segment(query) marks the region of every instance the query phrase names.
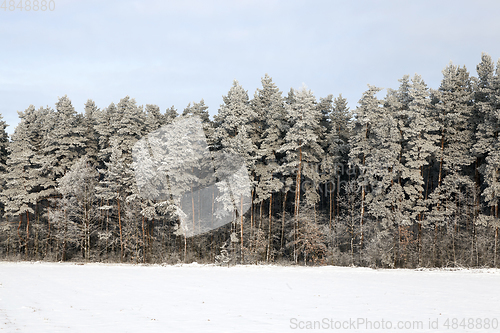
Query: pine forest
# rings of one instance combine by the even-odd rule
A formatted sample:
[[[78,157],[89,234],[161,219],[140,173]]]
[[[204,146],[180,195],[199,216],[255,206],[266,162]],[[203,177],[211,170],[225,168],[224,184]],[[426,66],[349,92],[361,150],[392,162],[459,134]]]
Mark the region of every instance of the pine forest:
[[[60,97],[53,107],[30,107],[19,113],[20,121],[10,138],[6,131],[7,123],[0,119],[0,260],[112,262],[171,264],[195,262],[228,265],[245,264],[330,265],[396,268],[437,267],[500,267],[499,239],[500,157],[500,65],[483,52],[474,77],[467,68],[450,63],[442,72],[442,81],[437,89],[429,88],[420,75],[404,76],[382,97],[381,88],[369,85],[353,110],[341,95],[316,96],[306,86],[283,93],[267,74],[261,79],[262,85],[252,96],[235,80],[212,119],[203,100],[191,103],[181,112],[172,107],[163,112],[155,105],[140,106],[129,96],[102,109],[88,99],[83,114],[77,113],[68,96]],[[201,205],[195,191],[208,182],[204,166],[176,156],[177,167],[199,171],[181,179],[178,174],[167,178],[185,187],[189,200],[180,209],[170,196],[140,196],[136,168],[147,168],[134,157],[134,146],[149,134],[193,116],[200,120],[210,154],[226,149],[243,161],[249,181],[249,205],[247,210],[234,210],[233,196],[218,197],[203,204],[213,210],[227,210],[232,213],[229,222],[210,230],[187,234],[180,223],[182,211],[192,210],[189,223],[194,227],[213,217],[195,212]],[[180,135],[164,131],[174,142]]]

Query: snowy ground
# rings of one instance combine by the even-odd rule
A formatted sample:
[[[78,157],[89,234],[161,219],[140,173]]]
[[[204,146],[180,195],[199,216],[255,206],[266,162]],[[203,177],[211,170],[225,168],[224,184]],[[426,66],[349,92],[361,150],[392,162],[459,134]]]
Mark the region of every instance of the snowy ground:
[[[393,332],[500,332],[500,270],[425,271],[405,270],[374,270],[361,268],[238,266],[230,268],[198,265],[168,266],[145,266],[96,264],[18,263],[0,262],[0,332],[282,332],[309,331],[316,326],[316,331],[363,331],[368,329],[384,332],[391,328]]]

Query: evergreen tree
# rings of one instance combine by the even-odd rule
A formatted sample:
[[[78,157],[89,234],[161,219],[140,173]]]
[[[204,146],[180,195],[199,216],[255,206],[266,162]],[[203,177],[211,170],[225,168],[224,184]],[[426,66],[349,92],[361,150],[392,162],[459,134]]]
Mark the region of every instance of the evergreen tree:
[[[257,157],[255,167],[255,175],[258,180],[255,190],[257,201],[261,203],[261,207],[264,200],[269,200],[268,215],[268,223],[266,260],[269,261],[273,251],[272,219],[273,211],[273,193],[276,193],[283,188],[283,183],[277,174],[281,164],[283,155],[278,152],[284,142],[284,138],[287,128],[286,116],[282,94],[267,73],[262,80],[262,89],[257,89],[252,104],[256,112],[259,116],[258,124],[259,124],[260,139],[253,142],[258,145]]]
[[[208,106],[206,106],[203,99],[198,103],[194,102],[191,104],[190,102],[188,105],[183,111],[182,115],[185,116],[198,117],[201,119],[203,128],[209,147],[213,147],[214,141],[214,129],[213,124],[209,117]]]
[[[100,110],[96,107],[95,102],[89,99],[85,105],[83,121],[83,126],[85,130],[86,141],[85,150],[85,155],[92,164],[96,166],[98,162],[99,136],[95,128],[96,128],[97,123]]]
[[[278,152],[285,154],[285,160],[282,168],[284,176],[295,178],[294,219],[295,219],[294,234],[297,234],[299,226],[299,209],[301,202],[301,193],[304,189],[306,202],[307,206],[314,208],[319,199],[317,189],[320,180],[319,167],[323,153],[323,149],[321,148],[319,135],[320,131],[321,112],[317,109],[315,97],[311,91],[304,87],[300,90],[289,94],[289,97],[293,96],[292,104],[286,104],[285,107],[290,128],[287,132],[284,139],[284,143]],[[298,252],[294,245],[294,260],[297,261],[298,257]]]
[[[144,132],[147,133],[153,132],[162,126],[165,125],[165,119],[164,115],[161,114],[160,109],[157,105],[147,104],[146,103],[145,112],[146,116],[145,117],[145,123],[144,121],[145,128]]]
[[[475,135],[476,141],[472,151],[477,157],[483,161],[492,145],[498,131],[498,125],[496,120],[494,100],[495,84],[495,70],[493,61],[489,55],[483,53],[481,63],[477,65],[478,80],[476,80],[474,96],[474,113],[476,126]]]
[[[145,116],[141,107],[136,106],[136,100],[127,96],[121,100],[117,105],[117,117],[111,124],[115,131],[111,137],[111,140],[115,140],[118,147],[123,153],[123,156],[127,165],[132,162],[132,149],[135,143],[145,134],[144,131]]]
[[[248,94],[239,83],[235,80],[227,95],[223,97],[223,103],[220,107],[218,113],[214,118],[215,131],[214,136],[214,140],[215,148],[219,150],[223,149],[228,156],[240,156],[243,160],[250,176],[254,173],[255,154],[256,148],[251,140],[252,134],[252,123],[255,119],[257,115],[250,105]],[[241,214],[240,219],[240,239],[241,253],[243,254],[244,250],[243,233],[243,217]],[[233,203],[227,202],[222,205],[229,208]],[[254,181],[252,180],[252,189],[254,186]],[[243,262],[244,257],[240,258]]]
[[[380,114],[381,103],[375,95],[382,89],[369,85],[369,89],[365,92],[359,102],[360,106],[356,108],[354,121],[352,122],[350,131],[351,135],[349,144],[351,148],[349,155],[349,165],[353,168],[357,168],[357,176],[356,183],[361,192],[360,205],[359,219],[360,237],[360,247],[362,247],[364,239],[364,235],[365,213],[367,205],[367,201],[366,192],[370,185],[370,171],[366,161],[371,158],[373,161],[373,147],[370,141],[373,135],[373,127],[378,125],[373,123],[372,119],[374,114]],[[354,211],[350,214],[357,214]]]
[[[404,165],[403,177],[404,179],[404,189],[409,211],[409,218],[413,221],[418,221],[418,243],[420,252],[422,229],[424,215],[428,210],[429,205],[427,201],[428,196],[429,174],[431,170],[430,162],[433,155],[438,148],[437,144],[439,137],[435,134],[438,129],[437,123],[433,119],[431,112],[431,108],[428,89],[425,83],[419,75],[415,74],[409,88],[409,102],[406,121],[403,131],[403,137],[405,141],[405,145],[403,153]]]
[[[482,218],[486,226],[493,228],[494,232],[494,241],[493,266],[497,267],[497,251],[500,225],[498,211],[498,204],[500,196],[500,141],[498,135],[500,131],[500,118],[499,114],[500,106],[500,59],[497,65],[496,72],[493,73],[491,58],[483,53],[482,61],[478,68],[479,82],[477,87],[476,100],[476,105],[482,120],[478,125],[478,129],[476,132],[477,141],[474,147],[474,151],[485,158],[485,162],[480,169],[484,177],[484,188],[482,195],[487,205],[490,207],[489,218]]]
[[[474,159],[471,150],[473,142],[472,137],[473,124],[472,117],[472,90],[470,77],[465,67],[461,68],[451,64],[443,70],[443,79],[438,90],[432,91],[434,112],[439,123],[439,145],[435,156],[438,166],[437,185],[430,197],[433,203],[432,213],[428,214],[429,221],[435,225],[434,245],[433,243],[434,260],[439,261],[437,250],[439,228],[443,227],[443,231],[451,233],[451,254],[444,253],[452,262],[456,263],[456,244],[455,239],[458,228],[469,223],[469,216],[465,213],[474,204],[466,200],[466,194],[474,192],[474,185],[468,171]]]
[[[97,181],[97,172],[91,165],[87,157],[81,157],[63,177],[59,179],[57,190],[63,196],[57,200],[57,210],[53,212],[54,217],[53,219],[57,230],[56,237],[62,241],[63,251],[62,260],[66,260],[67,244],[72,244],[77,246],[81,245],[83,257],[87,260],[90,258],[91,245],[91,240],[97,229],[96,223],[97,217],[97,206],[95,188]]]
[[[118,231],[120,243],[120,261],[123,261],[124,257],[124,244],[122,222],[121,216],[122,210],[121,206],[124,199],[126,198],[127,190],[125,186],[130,182],[131,176],[126,169],[126,162],[117,140],[113,140],[111,143],[111,152],[110,161],[105,163],[106,169],[99,169],[99,172],[103,175],[102,179],[96,187],[96,197],[108,203],[104,206],[101,206],[100,209],[106,211],[107,219],[109,222],[109,218],[115,211],[118,224]]]
[[[285,136],[284,140],[284,144],[278,151],[287,155],[283,166],[285,175],[290,174],[295,174],[295,216],[299,216],[299,207],[301,199],[300,191],[304,190],[306,201],[308,205],[314,205],[318,202],[319,197],[316,191],[319,181],[319,168],[323,151],[319,143],[319,139],[321,114],[317,108],[315,98],[311,91],[304,87],[302,89],[294,92],[294,102],[290,105],[286,104],[286,111],[290,127]],[[307,186],[303,189],[301,187],[302,183]]]
[[[330,124],[335,127],[340,139],[342,143],[341,149],[344,154],[348,151],[348,143],[350,135],[349,132],[349,126],[351,115],[349,107],[346,99],[342,97],[342,94],[339,94],[339,96],[335,98],[333,102],[334,106],[331,114],[330,115]]]
[[[172,106],[168,109],[167,109],[164,115],[164,119],[163,122],[164,124],[168,124],[172,123],[174,119],[179,116],[178,115],[177,110],[173,107],[175,106]]]
[[[7,125],[0,113],[0,198],[1,198],[3,192],[5,188],[5,181],[4,177],[7,170],[7,162],[9,154],[9,138],[6,129]],[[0,216],[3,216],[4,210],[4,205],[0,199]]]
[[[111,153],[110,141],[112,136],[116,135],[117,130],[113,124],[119,120],[117,113],[117,109],[115,104],[111,103],[108,107],[101,111],[97,110],[96,113],[96,122],[94,126],[96,132],[97,132],[99,140],[99,145],[98,156],[101,163],[100,167],[104,167],[104,162],[109,162],[109,158]]]
[[[6,129],[8,125],[6,123],[3,119],[2,115],[0,113],[0,174],[4,174],[7,170],[8,149],[9,143],[9,138]]]
[[[9,146],[9,156],[7,160],[7,172],[4,178],[6,187],[2,192],[2,201],[5,206],[5,212],[8,217],[17,217],[19,221],[17,233],[19,239],[20,249],[24,248],[26,256],[28,256],[30,241],[30,214],[35,214],[35,205],[39,201],[41,186],[44,182],[44,178],[40,176],[40,157],[43,134],[40,123],[47,113],[47,110],[41,108],[37,111],[32,105],[23,112],[18,112],[19,118],[21,119],[12,136],[12,141]],[[25,227],[25,236],[21,236],[21,227],[24,221]]]
[[[56,104],[56,112],[52,114],[53,117],[51,125],[47,131],[47,135],[44,139],[42,146],[42,151],[44,156],[42,162],[42,171],[54,184],[68,171],[71,166],[79,157],[84,155],[88,144],[87,130],[82,122],[78,117],[69,99],[64,95]]]

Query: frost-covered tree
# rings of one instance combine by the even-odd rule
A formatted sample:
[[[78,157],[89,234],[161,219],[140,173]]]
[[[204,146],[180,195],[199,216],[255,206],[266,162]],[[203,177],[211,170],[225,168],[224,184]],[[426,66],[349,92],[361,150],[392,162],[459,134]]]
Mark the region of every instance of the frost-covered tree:
[[[377,223],[377,232],[383,232],[394,233],[399,248],[401,230],[412,224],[406,213],[407,204],[401,182],[403,170],[401,158],[402,150],[402,139],[401,131],[404,118],[402,111],[405,105],[399,100],[398,91],[389,89],[382,108],[374,109],[370,117],[371,127],[368,140],[371,151],[370,155],[366,157],[364,166],[365,170],[364,176],[367,182],[366,201],[367,214]],[[374,230],[375,226],[370,224],[366,230]]]
[[[273,194],[279,192],[283,187],[283,183],[277,174],[281,164],[283,155],[278,152],[284,142],[284,137],[287,130],[288,130],[282,93],[274,83],[270,77],[266,74],[261,80],[262,84],[262,89],[258,88],[252,101],[253,107],[259,118],[256,123],[259,124],[260,139],[257,142],[258,146],[257,157],[255,167],[255,175],[258,180],[255,190],[257,201],[261,203],[261,207],[264,200],[269,200],[268,213],[268,223],[266,260],[269,261],[271,256],[273,242],[272,227],[273,203]]]
[[[500,118],[499,114],[500,106],[500,59],[497,65],[495,73],[494,70],[494,65],[489,55],[483,54],[481,63],[477,66],[478,80],[476,87],[475,100],[475,108],[479,117],[476,132],[476,141],[473,148],[473,152],[477,154],[477,160],[476,165],[481,164],[479,170],[482,174],[484,179],[482,195],[486,204],[489,208],[488,216],[479,218],[479,223],[489,227],[493,228],[495,240],[494,245],[493,264],[496,268],[497,262],[497,252],[500,222],[499,221],[498,206],[500,195],[500,142],[499,138],[500,126]]]
[[[305,87],[294,92],[294,100],[292,104],[286,104],[286,109],[289,127],[284,139],[285,142],[278,151],[285,154],[285,162],[283,168],[285,175],[293,175],[295,179],[295,183],[294,216],[298,216],[301,199],[301,191],[305,191],[305,197],[307,205],[314,205],[319,201],[319,196],[316,190],[319,183],[319,166],[324,152],[320,144],[319,140],[321,113],[316,106],[316,101],[312,92]]]
[[[162,126],[165,125],[165,119],[164,115],[161,114],[160,109],[157,105],[150,104],[146,104],[145,110],[145,119],[144,123],[145,129],[144,128],[145,133],[149,133],[156,130]]]
[[[185,116],[195,116],[199,117],[202,121],[203,124],[208,124],[211,122],[209,117],[208,106],[206,106],[204,101],[203,99],[198,102],[189,103],[188,105],[183,111],[182,115]]]
[[[97,118],[100,110],[96,106],[94,101],[89,99],[85,104],[84,111],[83,122],[83,126],[85,130],[86,141],[85,148],[85,155],[92,164],[96,166],[98,162],[99,140],[99,136],[95,128],[97,123]]]
[[[178,113],[174,106],[171,106],[171,107],[167,109],[164,115],[164,124],[169,124],[173,122],[173,120],[177,118],[178,117]]]
[[[99,143],[99,149],[98,156],[102,168],[104,166],[103,162],[108,162],[111,154],[111,137],[117,133],[116,128],[111,124],[118,121],[117,109],[115,104],[111,103],[108,107],[102,110],[96,110],[95,117],[96,121],[94,127],[98,135]]]
[[[498,217],[497,210],[499,193],[497,184],[499,170],[498,157],[498,134],[500,130],[500,118],[497,113],[500,108],[500,80],[498,76],[499,68],[495,74],[493,61],[489,55],[483,53],[481,63],[477,66],[478,78],[475,90],[474,108],[477,116],[477,128],[475,132],[476,140],[472,150],[477,157],[476,165],[481,164],[479,168],[484,177],[484,182],[486,186],[483,191],[483,195],[488,206],[491,207],[491,215]]]
[[[80,157],[84,155],[88,143],[87,130],[82,121],[82,118],[77,116],[76,112],[67,96],[60,97],[56,105],[56,109],[52,116],[50,127],[47,130],[47,134],[42,143],[42,151],[43,155],[41,172],[46,175],[49,180],[53,182],[55,187],[57,180],[63,176],[70,168],[73,163]]]
[[[409,218],[410,220],[418,223],[418,242],[421,247],[421,239],[422,227],[425,213],[429,210],[427,201],[429,186],[429,174],[431,170],[431,158],[438,148],[437,143],[439,137],[435,134],[438,128],[437,123],[433,118],[428,89],[425,83],[419,75],[415,74],[411,82],[409,89],[409,100],[405,124],[402,131],[403,138],[405,142],[403,149],[403,157],[404,169],[403,174],[404,188]]]
[[[329,144],[327,157],[324,161],[329,165],[324,170],[328,180],[325,186],[329,194],[329,212],[330,218],[333,214],[339,218],[340,214],[341,179],[346,179],[347,174],[346,170],[349,162],[349,140],[350,136],[349,131],[350,123],[352,115],[346,99],[340,94],[333,101],[333,108],[330,117],[331,128],[327,135],[326,140]],[[336,192],[335,195],[335,203],[332,201],[333,195],[332,191]],[[336,212],[331,211],[336,207]]]
[[[476,118],[475,142],[472,151],[477,157],[483,160],[487,156],[489,151],[498,132],[497,118],[495,112],[495,80],[496,82],[494,63],[489,55],[483,53],[481,61],[476,67],[478,75],[475,86],[474,97],[474,114]]]
[[[466,194],[474,192],[474,184],[470,175],[471,165],[474,159],[471,149],[473,144],[472,135],[473,128],[472,113],[472,89],[469,74],[465,67],[460,67],[450,64],[443,71],[443,79],[438,90],[432,90],[433,106],[435,116],[439,123],[438,136],[439,134],[438,149],[435,154],[435,158],[437,165],[437,186],[429,197],[432,203],[432,210],[428,215],[428,220],[434,224],[434,239],[433,244],[434,260],[439,262],[437,249],[438,237],[443,235],[440,230],[449,235],[443,239],[451,239],[450,253],[443,253],[444,257],[456,263],[456,240],[458,228],[470,223],[470,216],[466,213],[474,203],[469,200]]]
[[[324,152],[320,144],[320,131],[321,112],[317,109],[316,100],[312,92],[304,86],[301,90],[295,91],[289,95],[292,104],[285,104],[286,113],[289,124],[289,129],[286,134],[284,139],[284,143],[278,152],[285,154],[284,161],[282,168],[284,176],[295,180],[294,215],[295,223],[293,232],[298,233],[301,198],[301,192],[305,191],[305,199],[307,206],[314,207],[319,200],[319,195],[317,191],[320,180],[319,168],[322,156]],[[298,255],[296,247],[294,245],[294,260],[297,261]]]
[[[328,144],[325,148],[325,155],[321,162],[322,178],[322,189],[321,191],[325,193],[324,196],[328,195],[329,226],[332,227],[332,221],[337,214],[336,203],[338,206],[338,197],[335,205],[334,199],[336,191],[336,186],[339,186],[342,167],[341,145],[343,144],[338,135],[336,128],[332,126],[326,136],[326,140]]]
[[[0,113],[0,174],[6,173],[7,167],[8,152],[9,138],[6,129],[8,125],[7,124],[3,119],[2,115]]]
[[[54,217],[53,219],[56,229],[56,238],[59,238],[62,242],[63,253],[62,260],[66,260],[66,252],[68,243],[81,246],[83,257],[88,261],[90,257],[91,247],[91,240],[97,229],[96,223],[98,214],[97,200],[95,189],[98,174],[87,157],[83,157],[72,165],[71,169],[61,178],[58,181],[57,191],[61,193],[61,197],[57,201],[56,210],[52,213]]]
[[[471,153],[472,143],[472,109],[471,105],[472,99],[472,92],[469,74],[465,67],[461,68],[450,63],[443,71],[443,78],[440,88],[432,91],[434,111],[439,124],[439,147],[436,154],[436,158],[439,167],[437,188],[434,190],[433,197],[435,203],[434,210],[435,221],[438,225],[446,221],[446,217],[454,216],[458,205],[453,204],[442,207],[446,199],[449,204],[459,198],[458,193],[464,189],[468,190],[471,185],[471,180],[464,169],[471,165],[474,157]]]
[[[129,165],[132,161],[132,149],[135,143],[145,134],[144,131],[145,116],[142,110],[142,107],[136,106],[136,100],[127,96],[121,99],[117,106],[117,119],[110,125],[117,131],[111,136],[111,140],[116,140],[117,147],[122,150],[125,161]]]
[[[350,135],[349,132],[349,125],[351,118],[351,113],[346,99],[342,97],[342,94],[338,94],[340,95],[334,99],[333,104],[334,106],[331,114],[330,115],[330,123],[333,125],[331,126],[336,128],[336,131],[342,143],[341,150],[342,154],[346,155],[348,151],[348,143]]]
[[[16,128],[12,136],[12,140],[9,146],[9,156],[7,160],[7,172],[4,177],[5,184],[5,188],[2,192],[2,201],[5,206],[5,212],[8,217],[17,217],[19,221],[17,232],[20,244],[19,248],[24,248],[27,256],[30,239],[30,215],[35,214],[36,203],[40,200],[40,191],[43,191],[46,183],[45,178],[40,175],[40,166],[41,147],[44,136],[43,131],[40,125],[43,120],[46,120],[47,110],[42,108],[36,110],[32,105],[23,112],[18,112],[21,121]],[[25,236],[21,236],[21,227],[25,222]]]
[[[214,127],[212,122],[209,117],[208,106],[206,106],[203,99],[197,103],[198,102],[189,103],[187,107],[183,111],[182,115],[185,116],[198,117],[201,119],[203,128],[209,147],[213,147],[214,141]]]
[[[111,142],[111,154],[109,162],[105,162],[106,169],[99,169],[99,171],[103,176],[101,181],[96,186],[96,196],[107,204],[99,208],[106,212],[107,227],[113,227],[110,217],[114,211],[115,212],[118,226],[118,230],[120,242],[120,260],[123,261],[124,255],[124,244],[122,222],[121,213],[122,215],[122,203],[126,197],[126,186],[131,180],[131,174],[127,172],[125,159],[116,139]]]
[[[2,192],[5,188],[5,181],[4,177],[7,170],[7,161],[9,153],[8,149],[9,143],[9,138],[6,129],[7,125],[0,113],[0,198],[2,197]],[[4,208],[2,201],[0,200],[0,216],[3,216]]]
[[[299,221],[297,231],[291,231],[289,236],[291,240],[287,245],[289,247],[294,247],[298,254],[302,254],[304,261],[304,265],[307,265],[308,259],[311,258],[315,264],[317,262],[323,257],[327,250],[325,234],[325,227],[315,222],[315,212],[310,208],[304,209],[299,217]]]
[[[373,123],[374,114],[380,114],[381,102],[375,95],[382,89],[369,85],[369,89],[364,92],[355,111],[354,120],[351,124],[350,130],[351,134],[349,143],[351,148],[349,155],[349,165],[353,168],[358,169],[357,174],[356,183],[361,192],[359,217],[360,237],[360,244],[362,248],[364,237],[364,233],[365,213],[367,205],[366,193],[370,185],[370,171],[366,161],[370,158],[373,162],[373,145],[371,144],[373,133],[373,127],[379,125]],[[357,212],[351,212],[351,214],[357,214]]]
[[[247,91],[235,80],[227,95],[223,97],[223,103],[220,107],[217,114],[214,118],[215,131],[214,134],[214,143],[217,150],[225,150],[227,153],[241,156],[250,175],[254,172],[255,153],[256,148],[251,140],[252,134],[252,123],[256,116],[255,111],[251,108]],[[244,244],[243,239],[243,215],[240,218],[240,245],[243,253]],[[224,207],[230,207],[231,203],[225,202]]]

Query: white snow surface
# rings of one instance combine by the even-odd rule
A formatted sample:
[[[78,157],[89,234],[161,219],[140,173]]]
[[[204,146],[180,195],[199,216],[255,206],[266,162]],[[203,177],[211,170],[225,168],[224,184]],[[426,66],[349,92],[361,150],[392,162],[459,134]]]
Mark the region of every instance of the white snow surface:
[[[269,332],[320,331],[388,331],[375,326],[390,322],[393,332],[480,332],[500,330],[464,326],[455,328],[444,326],[446,319],[469,320],[500,319],[500,271],[490,269],[476,270],[376,270],[365,268],[324,267],[236,266],[230,268],[195,264],[171,266],[141,265],[7,262],[0,262],[0,332]],[[408,327],[413,321],[422,322],[422,327]],[[429,327],[429,321],[438,322],[438,327]],[[368,321],[372,322],[372,329],[367,330]]]

